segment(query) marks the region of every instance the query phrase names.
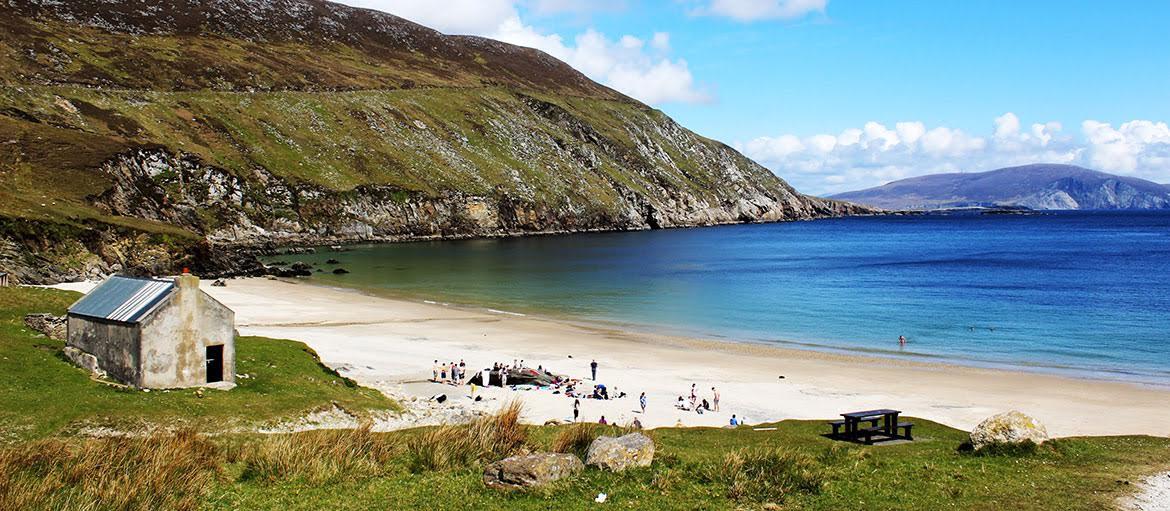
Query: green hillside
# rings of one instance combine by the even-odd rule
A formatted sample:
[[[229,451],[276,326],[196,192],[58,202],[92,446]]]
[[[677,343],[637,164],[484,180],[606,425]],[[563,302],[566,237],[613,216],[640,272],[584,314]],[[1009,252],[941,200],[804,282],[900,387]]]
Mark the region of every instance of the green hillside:
[[[57,3],[22,0],[0,5],[0,270],[29,282],[62,279],[124,267],[157,273],[186,264],[206,273],[254,270],[255,261],[241,255],[241,247],[594,230],[635,229],[813,218],[867,212],[857,206],[801,195],[772,173],[723,144],[691,133],[660,112],[596,83],[542,52],[475,37],[447,36],[387,14],[309,0],[223,0],[207,4],[168,0]]]

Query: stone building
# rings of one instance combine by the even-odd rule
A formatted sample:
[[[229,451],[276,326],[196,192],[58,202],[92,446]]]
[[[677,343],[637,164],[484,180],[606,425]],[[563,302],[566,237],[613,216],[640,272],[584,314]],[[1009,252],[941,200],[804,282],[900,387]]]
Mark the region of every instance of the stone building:
[[[234,334],[234,312],[199,289],[199,279],[186,272],[173,280],[150,279],[115,276],[109,278],[69,308],[68,315],[66,355],[76,363],[108,378],[139,388],[171,388],[201,386],[221,382],[234,382],[235,370]]]

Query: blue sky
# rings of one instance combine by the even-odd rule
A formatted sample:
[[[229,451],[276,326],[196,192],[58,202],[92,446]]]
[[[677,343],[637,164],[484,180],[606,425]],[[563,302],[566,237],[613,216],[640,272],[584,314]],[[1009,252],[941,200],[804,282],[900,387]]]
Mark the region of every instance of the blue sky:
[[[545,50],[596,79],[662,109],[688,128],[731,144],[809,193],[831,193],[877,185],[894,179],[942,171],[976,171],[1038,161],[1071,163],[1170,183],[1170,25],[1170,1],[1066,1],[662,0],[343,0],[347,3],[386,10],[448,33],[473,33]]]

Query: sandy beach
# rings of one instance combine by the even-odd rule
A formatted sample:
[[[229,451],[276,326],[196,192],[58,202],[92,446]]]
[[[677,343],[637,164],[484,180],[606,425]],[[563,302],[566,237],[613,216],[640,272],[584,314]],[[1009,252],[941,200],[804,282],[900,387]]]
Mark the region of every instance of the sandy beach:
[[[325,363],[361,383],[398,397],[413,396],[421,400],[442,392],[452,398],[443,406],[488,411],[515,397],[524,401],[526,421],[571,420],[573,399],[542,390],[514,391],[494,387],[477,391],[485,399],[475,404],[469,397],[470,388],[429,383],[433,361],[466,361],[470,369],[519,360],[589,382],[591,359],[599,362],[598,382],[606,384],[613,396],[625,391],[627,398],[607,400],[582,400],[582,421],[597,421],[603,415],[611,423],[625,424],[638,417],[645,426],[725,426],[733,413],[751,423],[791,419],[822,419],[858,409],[888,408],[967,430],[989,415],[1016,408],[1041,420],[1053,436],[1141,434],[1170,436],[1170,388],[1015,371],[976,368],[885,358],[798,350],[625,331],[614,326],[528,316],[487,309],[477,310],[372,296],[353,291],[268,279],[227,280],[227,288],[202,283],[206,291],[235,311],[239,333],[303,341],[317,351]],[[697,385],[699,397],[710,399],[712,386],[721,393],[720,411],[701,414],[675,409],[678,396],[688,396],[692,383]],[[647,393],[647,414],[639,412],[638,394]],[[86,286],[60,286],[83,290]]]

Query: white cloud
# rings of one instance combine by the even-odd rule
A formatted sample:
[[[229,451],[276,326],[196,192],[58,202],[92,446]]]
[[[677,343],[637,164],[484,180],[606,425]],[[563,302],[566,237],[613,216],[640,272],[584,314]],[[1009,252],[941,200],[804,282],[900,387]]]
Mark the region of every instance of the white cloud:
[[[771,19],[788,19],[799,18],[814,12],[824,12],[829,0],[710,0],[710,2],[693,10],[694,14],[726,17],[740,21],[751,21]]]
[[[658,50],[667,51],[670,49],[670,37],[669,33],[663,32],[655,32],[651,41],[651,46]]]
[[[515,1],[511,0],[339,0],[344,4],[384,11],[446,33],[483,35],[496,29],[502,21],[512,17],[518,17]]]
[[[447,33],[478,35],[518,45],[539,49],[567,63],[588,76],[634,98],[650,104],[708,102],[712,96],[698,85],[685,60],[666,55],[670,48],[670,35],[664,31],[651,34],[649,50],[644,39],[628,33],[615,39],[591,29],[578,34],[570,43],[556,33],[546,33],[522,20],[520,5],[526,6],[536,12],[563,12],[616,5],[620,0],[609,0],[598,3],[581,0],[341,0],[347,4],[386,11]]]
[[[697,88],[684,60],[673,61],[661,59],[647,69],[641,65],[620,64],[608,73],[607,83],[616,89],[650,104],[657,104],[669,102],[698,103],[708,102],[712,99],[709,94]]]
[[[895,123],[893,128],[878,122],[866,122],[862,128],[848,128],[838,135],[822,134],[803,137],[792,134],[758,138],[734,145],[748,156],[768,166],[799,189],[810,193],[828,194],[876,186],[896,179],[940,172],[981,171],[1036,162],[1067,163],[1162,182],[1170,182],[1170,127],[1164,122],[1133,120],[1114,128],[1111,124],[1092,120],[1082,122],[1080,138],[1064,134],[1059,122],[1033,123],[1027,129],[1016,114],[1009,112],[994,119],[989,136],[979,136],[945,126],[928,127],[919,121]]]
[[[995,119],[995,137],[998,139],[1005,139],[1018,136],[1020,127],[1020,122],[1017,116],[1013,112],[1008,112]]]
[[[1133,173],[1137,171],[1149,172],[1151,167],[1160,167],[1165,172],[1170,150],[1170,127],[1164,122],[1156,122],[1145,120],[1136,120],[1123,123],[1116,129],[1110,124],[1087,119],[1082,124],[1082,130],[1090,143],[1089,152],[1089,160],[1091,164],[1103,170],[1125,173]],[[1163,171],[1161,179],[1166,181],[1167,175]]]
[[[526,0],[522,2],[527,8],[540,15],[544,15],[564,13],[579,13],[604,10],[616,10],[625,7],[625,0]]]

